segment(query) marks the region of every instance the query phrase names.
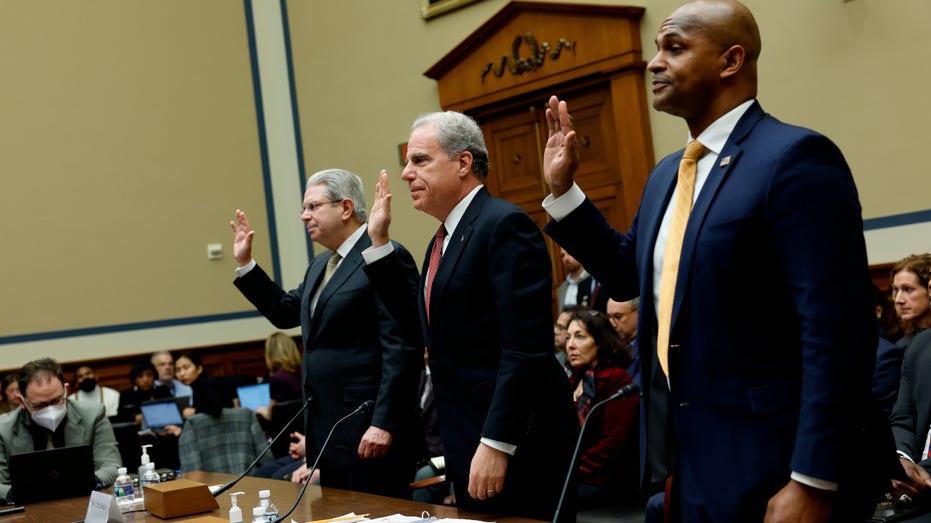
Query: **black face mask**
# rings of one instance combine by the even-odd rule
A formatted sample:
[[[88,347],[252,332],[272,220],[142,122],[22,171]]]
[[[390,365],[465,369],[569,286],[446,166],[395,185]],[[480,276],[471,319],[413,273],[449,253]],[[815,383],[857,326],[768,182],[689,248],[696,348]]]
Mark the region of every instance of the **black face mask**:
[[[88,393],[92,391],[97,385],[97,380],[94,378],[86,378],[78,384],[79,389],[83,391]]]

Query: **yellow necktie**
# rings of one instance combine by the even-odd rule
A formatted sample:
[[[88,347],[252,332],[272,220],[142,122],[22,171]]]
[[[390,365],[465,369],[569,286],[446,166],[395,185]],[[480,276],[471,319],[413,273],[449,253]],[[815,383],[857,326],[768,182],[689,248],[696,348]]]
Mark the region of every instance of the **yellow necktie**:
[[[327,263],[325,270],[324,276],[318,289],[323,289],[332,277],[336,270],[341,257],[337,251],[333,251]]]
[[[679,165],[676,198],[671,219],[663,261],[658,304],[657,355],[664,374],[669,377],[668,359],[669,339],[677,276],[684,234],[692,206],[695,185],[697,160],[708,150],[698,141],[692,141],[687,146]]]

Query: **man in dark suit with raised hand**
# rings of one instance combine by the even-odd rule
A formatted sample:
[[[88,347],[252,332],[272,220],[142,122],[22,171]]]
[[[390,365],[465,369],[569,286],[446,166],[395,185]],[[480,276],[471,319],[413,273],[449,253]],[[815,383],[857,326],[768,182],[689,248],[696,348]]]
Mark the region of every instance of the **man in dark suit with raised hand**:
[[[414,471],[408,454],[422,351],[420,340],[407,337],[375,294],[364,271],[361,252],[371,245],[365,226],[367,216],[362,182],[355,174],[338,168],[316,172],[307,182],[301,217],[312,239],[330,250],[316,256],[306,271],[304,281],[295,289],[287,293],[252,260],[251,244],[254,233],[244,212],[238,210],[231,226],[234,233],[234,255],[239,265],[235,286],[279,329],[301,326],[304,347],[303,370],[304,394],[310,401],[307,428],[308,462],[312,463],[334,423],[367,400],[375,400],[374,412],[349,419],[336,430],[320,461],[321,485],[409,498],[408,483]],[[415,284],[418,275],[412,257],[400,244],[392,244],[398,254],[399,275]]]
[[[549,132],[543,171],[552,193],[543,203],[553,219],[545,230],[588,269],[616,301],[641,296],[638,336],[642,370],[645,438],[642,458],[646,481],[663,482],[670,473],[675,479],[670,507],[683,522],[858,521],[870,507],[870,494],[885,484],[874,457],[889,465],[889,455],[864,449],[876,336],[858,196],[849,168],[837,147],[821,134],[782,123],[764,112],[757,100],[757,60],[762,46],[756,21],[745,6],[732,0],[699,0],[682,6],[663,22],[656,39],[657,54],[649,63],[655,108],[686,120],[690,146],[661,160],[647,181],[636,217],[626,235],[615,232],[572,179],[580,156],[566,103],[552,96],[547,113]],[[888,427],[873,427],[879,437],[890,437]]]
[[[401,178],[408,183],[415,208],[439,220],[441,229],[429,246],[419,289],[410,288],[397,273],[397,254],[388,239],[390,212],[387,174],[382,170],[369,229],[374,248],[365,253],[370,278],[385,300],[394,298],[388,308],[399,315],[398,323],[411,325],[420,313],[419,329],[427,347],[446,462],[448,479],[452,479],[459,507],[549,520],[553,517],[577,431],[567,380],[552,353],[551,283],[550,266],[542,234],[526,213],[512,204],[491,196],[482,184],[488,172],[488,156],[481,130],[473,119],[456,112],[424,114],[414,122],[408,145],[408,158]],[[574,517],[571,499],[562,515]]]

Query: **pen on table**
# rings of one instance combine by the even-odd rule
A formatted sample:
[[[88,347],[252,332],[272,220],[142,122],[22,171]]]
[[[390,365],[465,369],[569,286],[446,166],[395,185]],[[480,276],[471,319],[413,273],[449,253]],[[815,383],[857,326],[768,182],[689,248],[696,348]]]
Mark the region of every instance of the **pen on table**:
[[[317,520],[312,521],[307,523],[332,523],[336,522],[343,523],[354,523],[366,519],[370,514],[361,514],[357,515],[353,514],[354,515],[347,515],[333,518]]]

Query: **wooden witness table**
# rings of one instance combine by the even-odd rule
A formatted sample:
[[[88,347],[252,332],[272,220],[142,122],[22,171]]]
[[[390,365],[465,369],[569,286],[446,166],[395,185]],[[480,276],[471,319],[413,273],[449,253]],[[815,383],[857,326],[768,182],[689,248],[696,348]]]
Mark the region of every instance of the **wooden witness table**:
[[[424,511],[439,518],[459,518],[502,523],[531,523],[537,520],[515,517],[500,517],[463,510],[448,506],[427,504],[357,492],[321,487],[313,485],[308,487],[301,502],[287,520],[302,522],[332,518],[351,512],[358,514],[368,514],[370,519],[397,514],[408,516],[419,516]],[[140,522],[183,521],[211,515],[227,520],[231,501],[229,493],[241,491],[246,494],[237,496],[237,504],[242,509],[244,522],[251,522],[251,509],[258,504],[258,490],[267,489],[271,491],[271,498],[283,515],[289,509],[296,499],[302,485],[288,482],[247,476],[226,492],[217,497],[219,510],[164,520],[143,510],[123,513],[126,522]],[[27,505],[24,512],[0,518],[4,522],[26,522],[71,523],[83,520],[90,496],[80,497]],[[236,476],[225,474],[194,471],[184,474],[184,478],[204,483],[209,486],[225,484]],[[112,495],[112,488],[103,491]]]

